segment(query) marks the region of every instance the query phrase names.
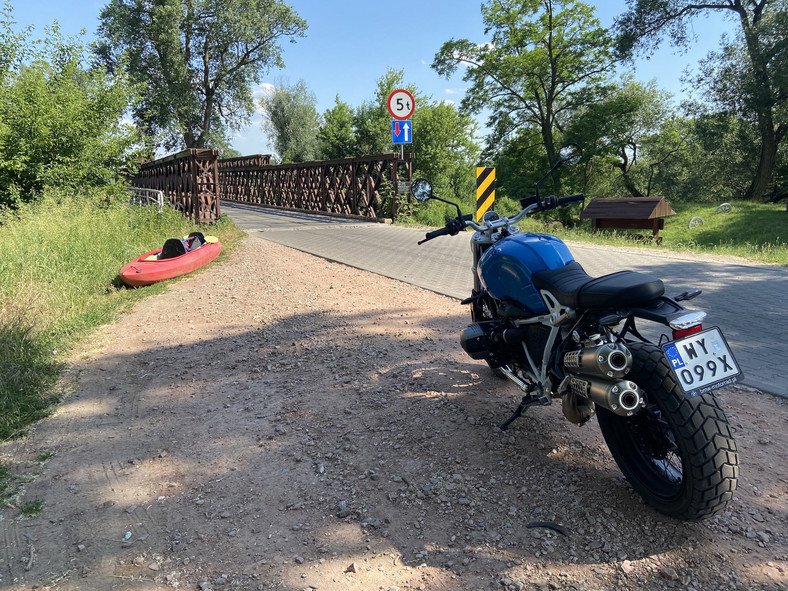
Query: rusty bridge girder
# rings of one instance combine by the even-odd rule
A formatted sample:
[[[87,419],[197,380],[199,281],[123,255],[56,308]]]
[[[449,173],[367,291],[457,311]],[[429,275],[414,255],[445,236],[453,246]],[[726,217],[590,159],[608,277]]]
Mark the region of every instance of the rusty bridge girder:
[[[165,199],[172,206],[197,223],[209,223],[217,220],[220,214],[219,181],[217,166],[218,150],[206,149],[188,149],[181,152],[143,164],[131,181],[131,186],[162,191]]]
[[[258,155],[218,160],[218,151],[190,149],[143,165],[132,181],[133,186],[163,191],[166,200],[197,223],[214,222],[220,215],[219,199],[296,210],[374,219],[393,218],[398,214],[397,188],[402,181],[412,181],[412,154],[401,156],[395,153],[292,164],[270,165],[271,155]]]
[[[268,165],[241,158],[220,160],[218,165],[220,193],[222,199],[239,202],[292,209],[377,219],[395,217],[398,212],[396,193],[398,181],[412,181],[412,154],[406,154],[402,159],[399,154],[392,153],[361,157],[291,164]]]

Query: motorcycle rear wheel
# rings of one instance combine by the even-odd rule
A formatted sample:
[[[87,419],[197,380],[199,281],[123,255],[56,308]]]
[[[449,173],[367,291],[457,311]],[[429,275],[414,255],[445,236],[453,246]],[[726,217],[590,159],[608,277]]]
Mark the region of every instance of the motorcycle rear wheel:
[[[643,499],[661,513],[679,519],[693,521],[707,518],[724,509],[733,496],[738,480],[738,456],[736,444],[726,417],[712,393],[686,400],[674,379],[664,355],[656,345],[642,343],[627,344],[633,356],[633,366],[626,379],[636,382],[645,393],[646,407],[633,417],[622,417],[597,406],[597,416],[601,431],[613,457],[626,478]]]

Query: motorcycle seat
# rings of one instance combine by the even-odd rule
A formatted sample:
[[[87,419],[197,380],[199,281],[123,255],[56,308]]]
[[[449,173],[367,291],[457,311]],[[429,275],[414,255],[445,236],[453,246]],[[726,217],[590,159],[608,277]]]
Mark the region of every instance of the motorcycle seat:
[[[649,274],[626,270],[595,278],[588,275],[579,263],[574,261],[561,268],[537,272],[531,277],[536,288],[550,291],[562,305],[574,308],[613,308],[635,306],[657,298],[664,294],[664,286],[661,280]]]

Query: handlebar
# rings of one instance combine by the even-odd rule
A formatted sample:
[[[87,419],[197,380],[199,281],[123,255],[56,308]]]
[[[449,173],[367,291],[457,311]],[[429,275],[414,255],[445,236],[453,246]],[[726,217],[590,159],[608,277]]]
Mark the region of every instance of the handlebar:
[[[419,246],[425,242],[444,235],[456,235],[466,227],[470,227],[476,231],[492,230],[509,226],[518,222],[531,213],[553,209],[561,206],[584,201],[585,194],[578,194],[558,199],[554,196],[543,197],[542,204],[538,204],[535,197],[522,199],[520,203],[523,208],[518,214],[511,218],[504,217],[481,224],[474,222],[472,214],[463,215],[462,218],[454,218],[449,220],[445,227],[426,233],[424,240],[418,242]]]
[[[583,201],[585,200],[585,195],[581,193],[563,198],[558,199],[558,206],[560,206]]]
[[[425,242],[433,239],[443,235],[449,235],[451,232],[448,227],[444,227],[430,232],[427,232],[424,240],[418,242],[419,246]]]

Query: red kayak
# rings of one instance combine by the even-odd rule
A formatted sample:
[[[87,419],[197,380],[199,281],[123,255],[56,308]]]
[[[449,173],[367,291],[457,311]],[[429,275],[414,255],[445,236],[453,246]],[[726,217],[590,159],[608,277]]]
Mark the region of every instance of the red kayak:
[[[210,236],[204,237],[198,233],[194,233],[183,240],[173,239],[167,240],[162,248],[144,254],[125,265],[120,272],[120,276],[123,282],[130,286],[143,286],[170,279],[189,273],[213,261],[221,251],[221,245],[218,238]],[[195,241],[194,235],[199,236]]]

